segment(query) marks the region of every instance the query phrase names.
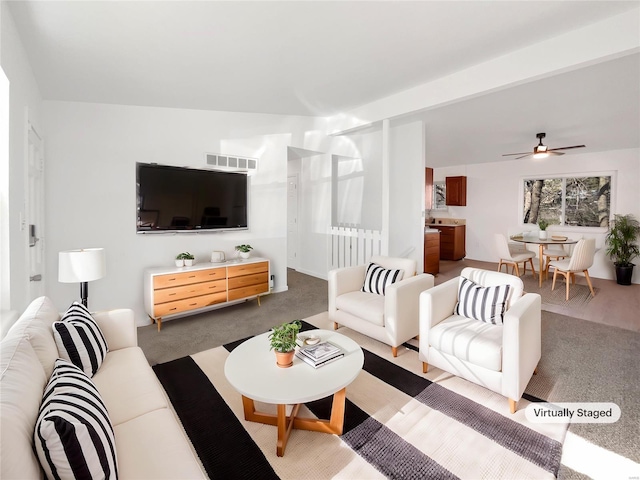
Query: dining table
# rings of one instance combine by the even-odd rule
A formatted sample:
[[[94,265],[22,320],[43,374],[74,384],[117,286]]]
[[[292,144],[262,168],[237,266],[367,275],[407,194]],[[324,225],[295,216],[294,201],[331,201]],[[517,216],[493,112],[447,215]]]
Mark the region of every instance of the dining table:
[[[566,236],[556,235],[549,235],[545,238],[540,238],[538,231],[530,234],[522,234],[510,236],[510,240],[526,244],[537,244],[539,247],[539,255],[538,253],[539,261],[539,287],[542,287],[544,264],[544,254],[543,254],[545,246],[554,245],[565,245],[576,244],[578,240],[571,239]]]

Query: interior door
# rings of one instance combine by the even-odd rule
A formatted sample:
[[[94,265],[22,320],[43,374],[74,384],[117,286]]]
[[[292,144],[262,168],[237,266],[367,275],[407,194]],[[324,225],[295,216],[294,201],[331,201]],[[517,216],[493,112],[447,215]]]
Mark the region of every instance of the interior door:
[[[298,238],[298,179],[296,175],[288,176],[287,183],[288,188],[287,207],[287,266],[293,269],[297,269],[298,264],[297,260]]]
[[[28,165],[26,219],[26,226],[28,242],[29,288],[30,300],[44,295],[45,289],[43,272],[44,266],[44,161],[42,140],[33,126],[29,124],[28,137]]]

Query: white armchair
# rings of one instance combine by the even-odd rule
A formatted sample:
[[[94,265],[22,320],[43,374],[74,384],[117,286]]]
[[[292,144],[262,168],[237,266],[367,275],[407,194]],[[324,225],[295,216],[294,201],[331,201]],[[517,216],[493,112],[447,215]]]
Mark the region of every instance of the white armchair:
[[[515,413],[517,403],[536,369],[541,356],[541,296],[533,293],[523,294],[523,281],[514,275],[466,267],[459,276],[420,294],[419,358],[423,363],[423,372],[427,374],[429,366],[436,367],[496,392],[508,398],[511,413]],[[494,324],[456,314],[455,310],[463,277],[483,287],[510,285],[502,324]]]
[[[396,269],[403,270],[403,276],[401,280],[386,287],[385,295],[363,292],[362,288],[365,280],[366,266],[346,267],[330,271],[328,277],[328,289],[329,319],[334,322],[334,329],[345,326],[391,346],[393,357],[397,356],[397,347],[419,334],[419,297],[421,292],[434,286],[434,277],[430,274],[416,274],[416,261],[411,259],[379,256],[374,256],[369,261],[387,269]]]

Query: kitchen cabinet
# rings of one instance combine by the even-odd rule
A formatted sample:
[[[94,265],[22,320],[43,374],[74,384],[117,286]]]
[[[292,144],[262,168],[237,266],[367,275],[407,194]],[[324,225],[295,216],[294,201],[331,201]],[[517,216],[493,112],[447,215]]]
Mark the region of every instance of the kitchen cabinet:
[[[446,205],[451,206],[466,206],[467,177],[464,176],[445,177],[446,189]]]
[[[433,168],[427,167],[425,169],[425,210],[430,210],[434,208],[433,205]]]
[[[434,275],[439,274],[440,246],[440,231],[435,229],[426,228],[424,235],[424,272]]]
[[[462,260],[466,255],[465,245],[466,239],[466,225],[434,225],[431,227],[440,230],[440,260]]]

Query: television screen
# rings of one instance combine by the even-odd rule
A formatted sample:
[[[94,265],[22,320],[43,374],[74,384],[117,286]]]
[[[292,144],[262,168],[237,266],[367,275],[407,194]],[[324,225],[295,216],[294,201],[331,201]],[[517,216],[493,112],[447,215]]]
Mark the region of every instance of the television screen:
[[[240,229],[247,229],[248,185],[247,174],[151,164],[137,163],[137,233],[159,233],[171,231],[206,231]]]

